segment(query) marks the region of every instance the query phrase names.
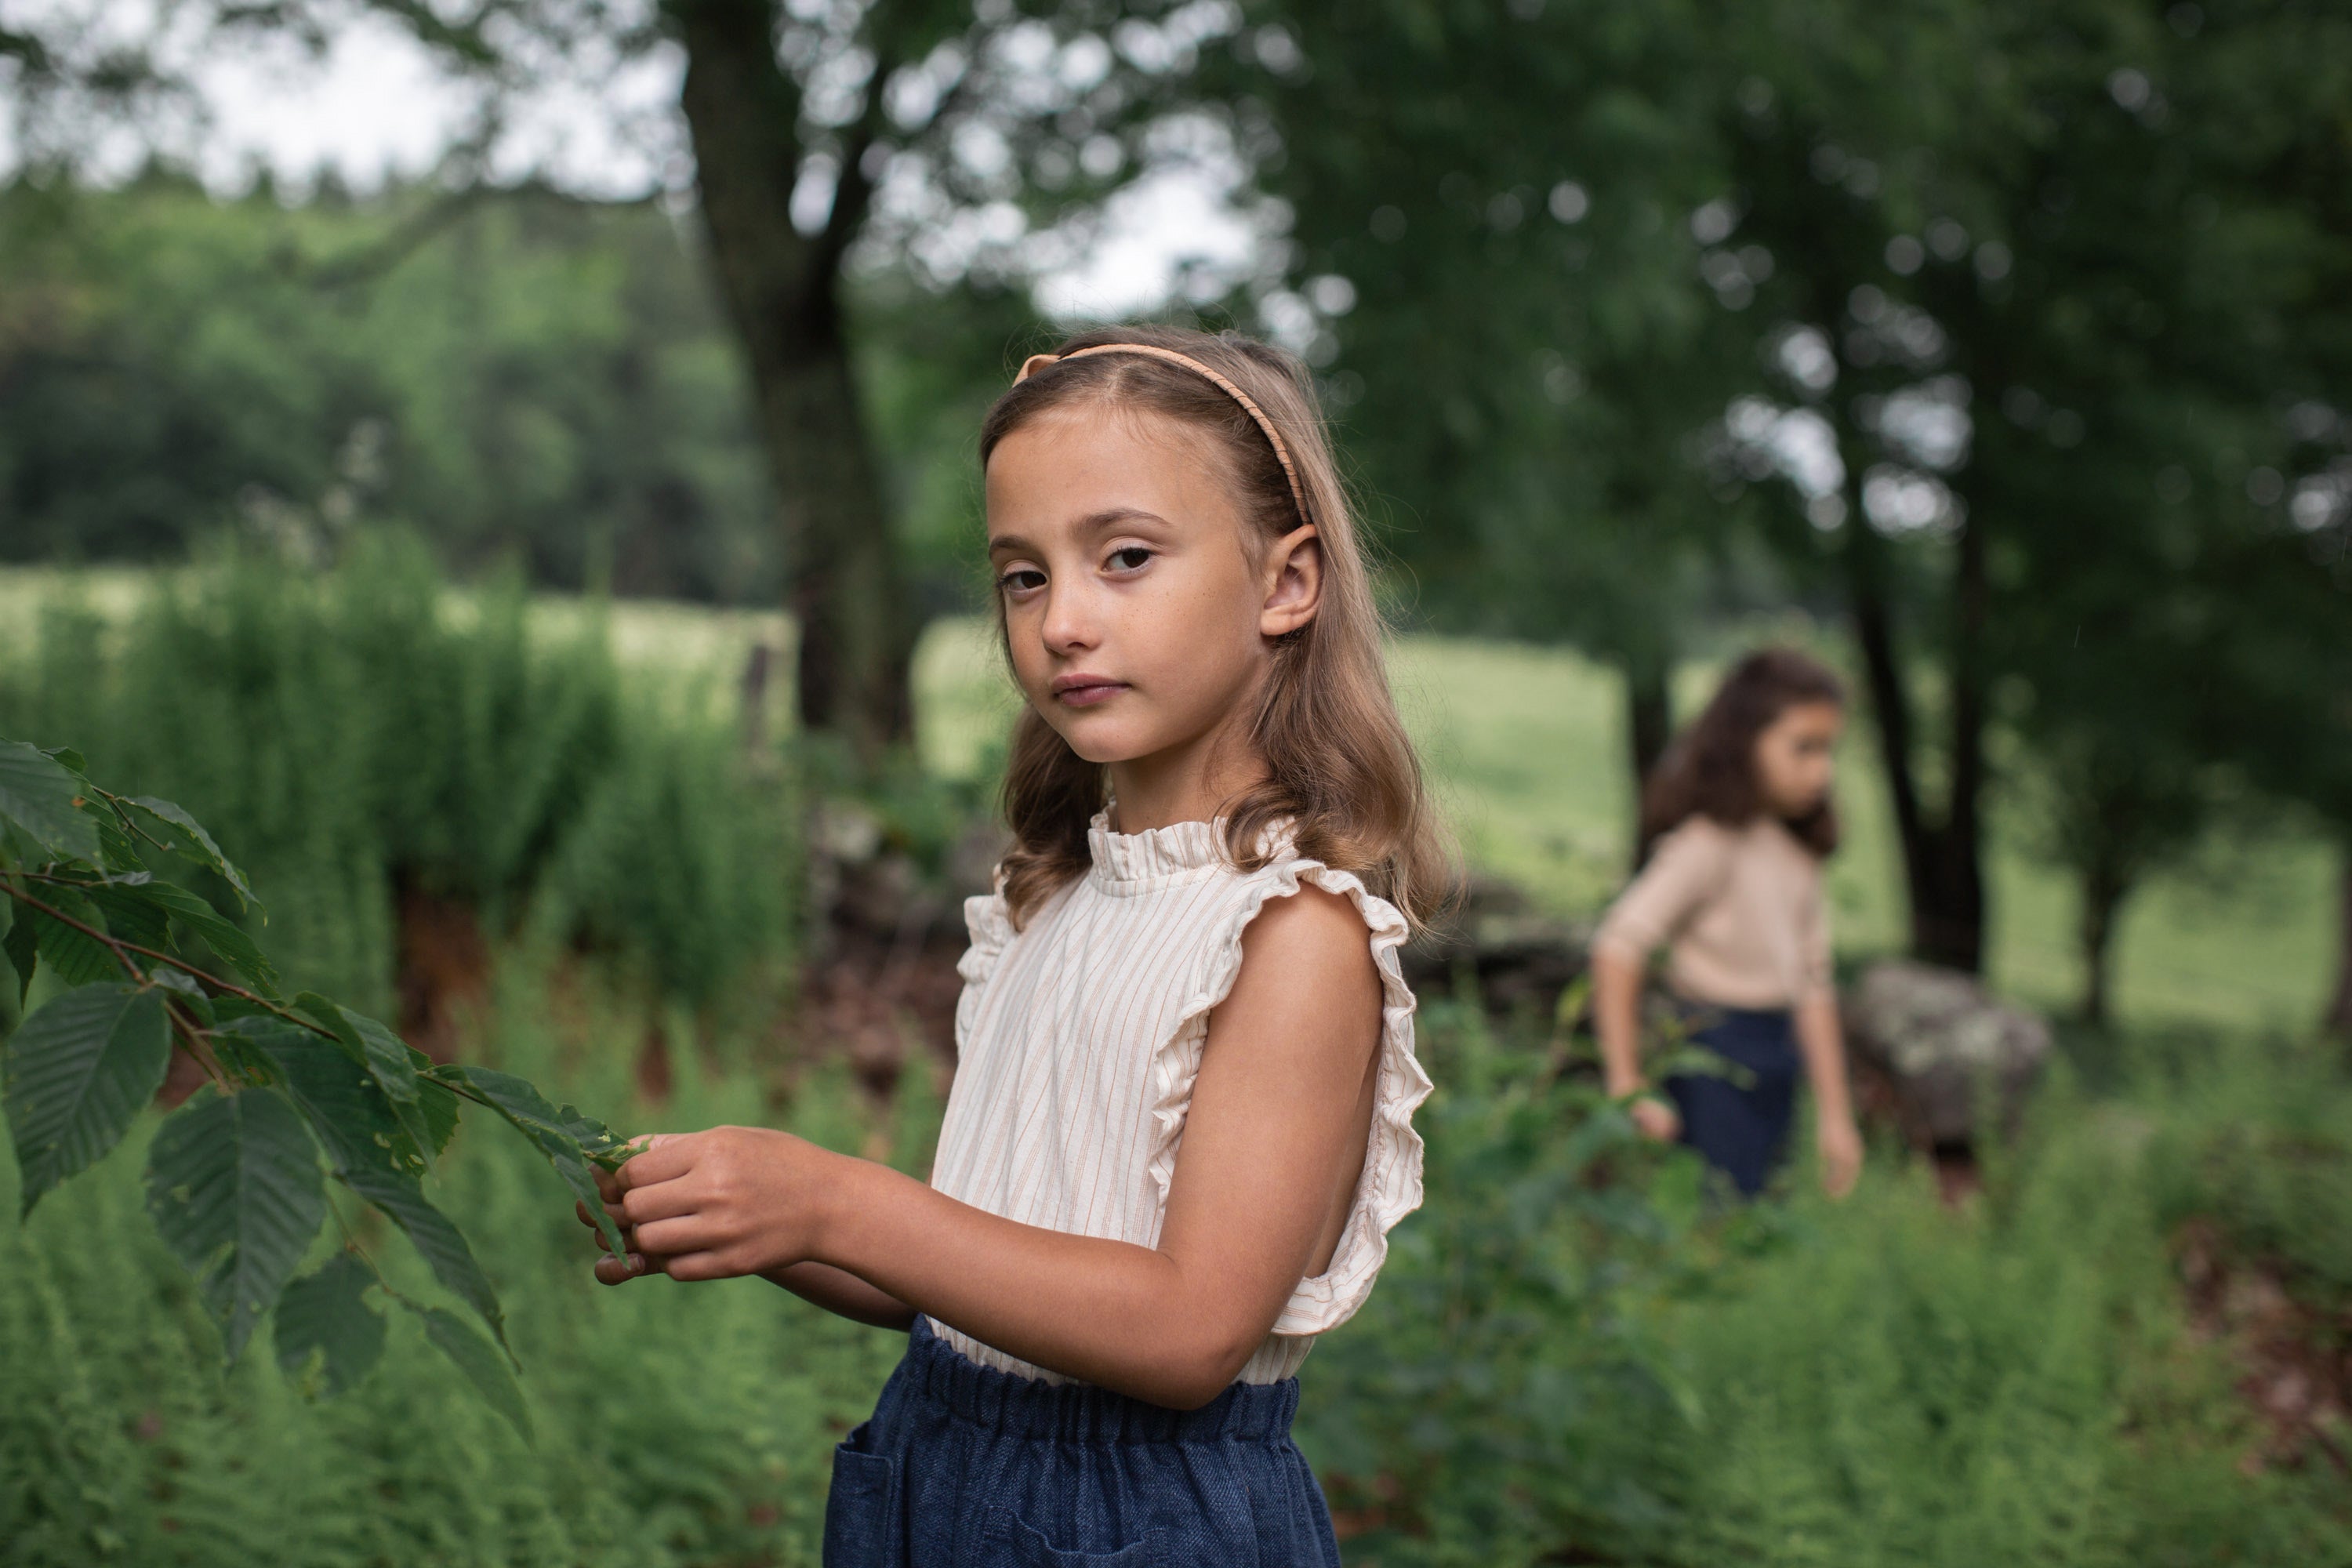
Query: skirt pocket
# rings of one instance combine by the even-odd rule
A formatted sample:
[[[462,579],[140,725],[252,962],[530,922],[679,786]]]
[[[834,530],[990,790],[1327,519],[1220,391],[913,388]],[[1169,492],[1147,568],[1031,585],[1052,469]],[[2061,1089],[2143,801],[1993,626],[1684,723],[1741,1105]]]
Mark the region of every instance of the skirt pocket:
[[[1003,1563],[1010,1568],[1163,1568],[1166,1561],[1160,1530],[1148,1530],[1143,1538],[1111,1551],[1084,1552],[1056,1548],[1045,1534],[1006,1509],[997,1508],[991,1521],[989,1563]]]
[[[901,1568],[905,1561],[905,1532],[898,1508],[898,1463],[895,1458],[862,1450],[868,1426],[861,1424],[835,1449],[833,1473],[825,1510],[823,1551],[823,1568]]]

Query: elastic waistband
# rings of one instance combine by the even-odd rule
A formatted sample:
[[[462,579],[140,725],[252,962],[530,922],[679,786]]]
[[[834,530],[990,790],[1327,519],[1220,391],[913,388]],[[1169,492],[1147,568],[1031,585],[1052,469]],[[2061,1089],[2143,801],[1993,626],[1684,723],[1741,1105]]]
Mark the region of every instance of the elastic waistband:
[[[1741,1007],[1699,1000],[1678,993],[1669,992],[1669,998],[1676,1012],[1685,1021],[1718,1022],[1735,1025],[1770,1026],[1793,1026],[1793,1009],[1787,1007]]]
[[[1213,1443],[1228,1440],[1267,1440],[1286,1437],[1299,1400],[1297,1377],[1268,1384],[1235,1384],[1199,1409],[1182,1411],[1157,1405],[1100,1387],[1080,1384],[1052,1384],[977,1363],[936,1335],[927,1317],[916,1314],[901,1373],[912,1394],[942,1405],[956,1418],[1015,1435],[1085,1443]]]

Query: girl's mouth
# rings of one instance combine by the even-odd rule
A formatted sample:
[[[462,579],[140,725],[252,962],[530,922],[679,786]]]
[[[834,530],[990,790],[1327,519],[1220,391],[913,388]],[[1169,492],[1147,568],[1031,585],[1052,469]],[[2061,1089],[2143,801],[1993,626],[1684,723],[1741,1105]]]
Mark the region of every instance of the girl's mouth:
[[[1066,706],[1080,708],[1094,706],[1129,689],[1127,684],[1092,674],[1079,673],[1056,678],[1051,684],[1055,699]]]

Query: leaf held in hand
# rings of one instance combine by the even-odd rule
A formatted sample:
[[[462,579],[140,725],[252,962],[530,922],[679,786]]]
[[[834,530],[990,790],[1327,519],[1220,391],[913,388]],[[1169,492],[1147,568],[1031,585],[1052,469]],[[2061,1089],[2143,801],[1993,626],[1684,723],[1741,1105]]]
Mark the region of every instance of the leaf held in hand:
[[[100,849],[97,822],[79,809],[78,803],[89,787],[58,760],[26,742],[0,740],[0,815],[59,859],[97,860]]]
[[[319,1358],[326,1392],[332,1397],[357,1384],[381,1358],[386,1339],[385,1319],[364,1300],[363,1292],[377,1281],[367,1265],[352,1253],[344,1250],[312,1273],[287,1284],[275,1312],[274,1339],[278,1363],[289,1377],[304,1378],[315,1353]]]
[[[619,1229],[606,1211],[585,1153],[571,1127],[586,1120],[571,1111],[571,1123],[530,1082],[488,1068],[461,1068],[465,1081],[495,1107],[541,1150],[575,1196],[587,1207],[614,1258],[625,1258],[627,1248]]]
[[[223,1097],[209,1094],[166,1120],[152,1145],[147,1175],[148,1207],[164,1240],[193,1275],[222,1332],[226,1360],[234,1362],[296,1268],[326,1216],[326,1200],[315,1145],[292,1104],[272,1089],[255,1089]]]
[[[236,891],[245,905],[253,903],[252,890],[244,874],[229,861],[208,833],[187,813],[174,803],[143,795],[123,801],[124,805],[158,820],[161,829],[153,834],[172,851],[222,876]]]
[[[20,1008],[29,992],[37,960],[37,934],[27,913],[15,918],[4,939],[0,939],[0,952],[4,951],[17,976]]]
[[[167,912],[202,938],[213,951],[265,996],[276,997],[277,970],[247,934],[200,896],[173,882],[156,880],[123,890],[124,896],[140,898]]]
[[[503,1318],[495,1292],[461,1233],[424,1194],[420,1181],[426,1159],[401,1124],[388,1098],[366,1070],[349,1058],[341,1045],[277,1018],[245,1018],[225,1026],[218,1037],[248,1046],[271,1063],[330,1158],[339,1180],[399,1226],[442,1284],[477,1310],[503,1346]]]
[[[5,1110],[23,1180],[22,1212],[28,1213],[45,1192],[95,1163],[117,1143],[140,1110],[152,1100],[165,1075],[172,1046],[162,992],[118,984],[85,986],[65,993],[33,1013],[6,1042],[4,1058]]]
[[[47,889],[47,902],[79,927],[37,910],[26,910],[23,916],[32,927],[39,954],[68,984],[79,986],[125,976],[126,971],[110,948],[79,926],[98,927],[101,918],[94,906],[78,892],[66,888]]]
[[[534,1440],[532,1424],[520,1387],[506,1359],[465,1320],[444,1309],[428,1307],[422,1313],[428,1338],[460,1369],[489,1403],[528,1443]]]

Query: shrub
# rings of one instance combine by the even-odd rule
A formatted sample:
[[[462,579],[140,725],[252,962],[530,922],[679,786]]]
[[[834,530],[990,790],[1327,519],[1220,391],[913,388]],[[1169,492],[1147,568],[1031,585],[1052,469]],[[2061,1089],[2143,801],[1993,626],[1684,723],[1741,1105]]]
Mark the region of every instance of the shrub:
[[[254,553],[225,550],[184,580],[163,578],[119,626],[69,603],[48,610],[23,668],[0,671],[0,732],[81,751],[99,775],[180,802],[239,853],[274,913],[273,941],[292,977],[383,1012],[392,991],[395,896],[405,890],[472,905],[494,931],[518,929],[536,902],[548,902],[552,935],[617,954],[663,994],[700,1005],[784,950],[792,872],[782,803],[746,773],[727,727],[707,717],[710,707],[625,678],[598,624],[563,641],[534,636],[522,587],[511,580],[461,598],[442,588],[423,546],[399,536],[362,536],[339,568],[317,577]]]

